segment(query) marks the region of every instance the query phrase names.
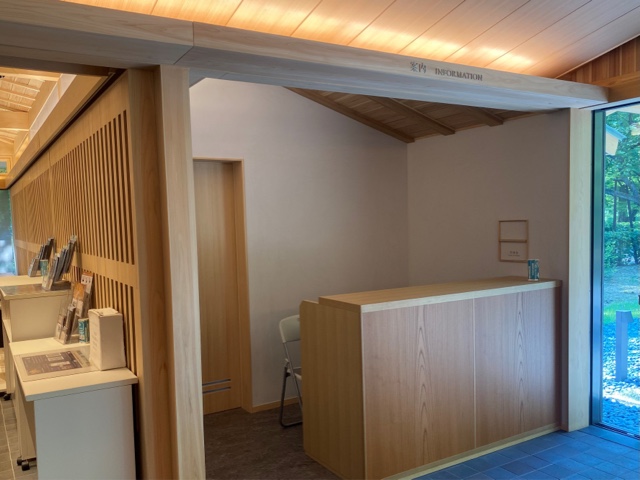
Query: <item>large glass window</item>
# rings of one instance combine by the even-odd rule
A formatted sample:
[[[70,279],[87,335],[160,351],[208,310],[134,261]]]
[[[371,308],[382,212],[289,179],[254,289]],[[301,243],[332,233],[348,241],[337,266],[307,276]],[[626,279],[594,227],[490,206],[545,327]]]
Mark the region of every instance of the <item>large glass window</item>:
[[[15,274],[15,266],[12,233],[11,208],[10,203],[10,192],[6,190],[0,190],[0,275]]]
[[[592,422],[606,427],[637,436],[640,432],[640,345],[638,333],[640,318],[640,103],[597,112],[595,117],[594,186],[594,223],[593,386]]]

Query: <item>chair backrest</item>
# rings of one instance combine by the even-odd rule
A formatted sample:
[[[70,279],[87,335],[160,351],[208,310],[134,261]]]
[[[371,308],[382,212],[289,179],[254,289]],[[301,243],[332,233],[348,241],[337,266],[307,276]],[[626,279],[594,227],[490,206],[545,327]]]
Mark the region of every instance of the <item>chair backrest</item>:
[[[279,324],[279,328],[281,337],[283,343],[291,342],[300,340],[300,315],[293,315],[280,320]]]

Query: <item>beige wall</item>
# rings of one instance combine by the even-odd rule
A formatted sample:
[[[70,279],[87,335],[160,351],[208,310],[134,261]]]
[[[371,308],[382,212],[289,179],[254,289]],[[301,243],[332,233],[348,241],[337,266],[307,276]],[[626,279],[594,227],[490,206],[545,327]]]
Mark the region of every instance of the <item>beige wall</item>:
[[[408,283],[406,145],[299,96],[284,88],[207,79],[191,88],[193,157],[236,158],[245,161],[245,175],[254,406],[278,400],[282,363],[282,350],[277,330],[278,319],[296,312],[301,299],[315,299],[321,295],[403,286]]]
[[[282,359],[277,330],[277,320],[296,311],[299,301],[327,294],[506,275],[526,275],[526,265],[498,261],[498,219],[529,219],[529,257],[540,259],[541,275],[564,280],[563,309],[566,313],[566,283],[568,276],[568,152],[569,124],[567,112],[545,114],[506,123],[502,126],[471,129],[452,136],[423,139],[407,146],[281,88],[217,80],[205,80],[191,88],[193,147],[194,157],[239,158],[245,160],[245,168],[254,405],[276,401]]]
[[[495,127],[484,127],[459,132],[452,136],[424,139],[408,146],[409,230],[410,284],[418,284],[508,275],[526,275],[526,264],[502,262],[498,261],[498,220],[527,219],[529,223],[529,258],[539,258],[541,276],[563,280],[565,293],[568,270],[568,152],[569,125],[567,112],[559,112],[530,117]]]

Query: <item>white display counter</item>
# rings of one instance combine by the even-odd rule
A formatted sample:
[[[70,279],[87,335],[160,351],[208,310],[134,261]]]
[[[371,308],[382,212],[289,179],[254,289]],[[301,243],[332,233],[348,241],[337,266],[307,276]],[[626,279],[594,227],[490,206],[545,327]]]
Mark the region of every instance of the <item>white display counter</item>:
[[[0,285],[0,300],[2,307],[3,341],[5,349],[13,342],[49,337],[53,336],[59,312],[67,306],[70,301],[70,290],[45,291],[40,284],[31,284],[27,283],[20,285]],[[14,391],[15,376],[11,356],[5,353],[6,394],[10,396]]]
[[[16,391],[16,411],[21,452],[21,458],[26,460],[37,456],[38,479],[136,479],[132,397],[132,385],[137,383],[137,377],[125,367],[111,370],[86,372],[30,381],[24,369],[17,369],[19,382]],[[73,349],[86,349],[88,354],[88,345],[73,344],[63,345],[51,338],[10,343],[10,347],[14,362],[22,361],[21,356],[49,352],[58,352]]]

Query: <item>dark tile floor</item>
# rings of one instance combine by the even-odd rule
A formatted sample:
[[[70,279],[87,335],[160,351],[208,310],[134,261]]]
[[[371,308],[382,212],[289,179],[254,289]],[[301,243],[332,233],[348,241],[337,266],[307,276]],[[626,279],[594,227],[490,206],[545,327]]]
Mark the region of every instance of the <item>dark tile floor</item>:
[[[425,475],[414,475],[414,479],[576,479],[639,479],[640,442],[592,426],[576,432],[556,432]],[[338,478],[305,455],[302,444],[302,426],[283,429],[278,422],[278,410],[250,414],[238,409],[226,412],[205,416],[204,423],[207,479],[333,479]],[[297,407],[293,406],[288,408],[288,415],[295,415]]]
[[[338,479],[335,475],[310,458],[304,453],[302,441],[302,424],[284,429],[278,423],[278,409],[251,414],[239,409],[216,414],[206,415],[204,419],[204,430],[207,479],[239,479]],[[293,405],[286,408],[286,420],[293,420],[300,414],[297,406]]]
[[[442,479],[533,479],[538,480],[549,479],[594,480],[623,479],[638,480],[640,476],[639,469],[640,461],[639,442],[624,436],[613,434],[596,427],[589,427],[582,430],[571,432],[555,432],[425,475],[414,477],[421,480]]]
[[[22,471],[21,467],[17,465],[16,460],[19,455],[18,435],[13,400],[5,401],[0,397],[0,480],[37,480],[37,466],[32,466],[28,471]]]

